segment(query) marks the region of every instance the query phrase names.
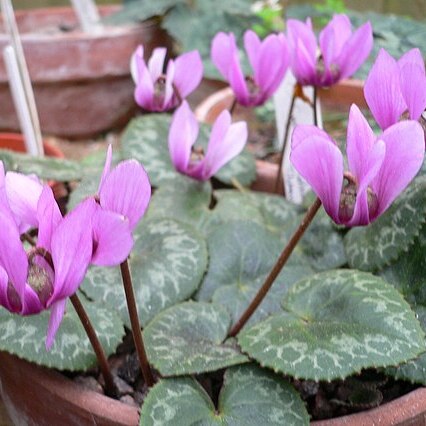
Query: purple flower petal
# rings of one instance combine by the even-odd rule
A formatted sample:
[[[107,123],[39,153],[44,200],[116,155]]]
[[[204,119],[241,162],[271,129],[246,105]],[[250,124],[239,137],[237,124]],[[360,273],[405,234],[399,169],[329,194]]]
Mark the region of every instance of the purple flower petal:
[[[366,160],[376,140],[375,136],[367,121],[357,106],[353,104],[350,109],[347,133],[347,153],[349,169],[359,181],[364,176],[368,167]]]
[[[400,71],[400,86],[402,95],[407,105],[410,114],[410,118],[417,121],[426,107],[426,80],[425,67],[422,55],[419,49],[411,49],[411,50],[402,56],[398,62],[398,64]]]
[[[193,92],[200,83],[203,75],[203,66],[201,57],[198,51],[191,51],[176,58],[175,63],[175,78],[174,76],[175,85],[178,90],[179,94],[182,99],[188,96],[192,92]]]
[[[331,64],[335,63],[344,45],[350,37],[352,33],[350,19],[345,15],[341,14],[339,15],[334,15],[332,19],[320,33],[319,38],[319,45],[326,68],[329,68]]]
[[[287,47],[284,36],[280,37],[276,35],[270,35],[263,41],[258,58],[258,64],[254,71],[254,79],[263,93],[263,101],[270,97],[278,87],[282,81],[288,66],[289,60]]]
[[[325,138],[330,140],[330,142],[335,143],[324,130],[314,125],[297,125],[293,132],[292,139],[292,149],[297,148],[298,144],[302,142],[307,138],[317,137],[321,138]]]
[[[341,152],[333,141],[329,138],[318,136],[314,134],[312,137],[305,137],[306,131],[294,131],[292,139],[292,149],[290,158],[292,163],[296,169],[307,181],[321,200],[327,213],[331,216],[333,220],[339,223],[339,202],[343,179],[343,158]],[[303,139],[298,138],[303,137]]]
[[[24,175],[20,173],[11,172],[7,172],[5,178],[6,191],[9,205],[19,229],[20,233],[24,233],[32,227],[38,228],[37,213],[37,203],[42,191],[43,186],[40,182],[37,177],[32,177]]]
[[[246,122],[239,122],[231,124],[231,117],[228,111],[224,110],[219,116],[213,126],[206,154],[202,162],[202,170],[203,180],[209,179],[212,176],[224,165],[241,152],[247,140],[248,132]],[[225,134],[223,135],[224,130]]]
[[[49,320],[45,345],[47,350],[50,350],[55,338],[57,332],[64,315],[67,299],[64,298],[55,302],[51,307],[51,312]]]
[[[122,216],[114,212],[102,210],[99,205],[92,219],[94,243],[94,254],[93,252],[91,263],[101,266],[113,266],[118,265],[124,261],[129,255],[132,249],[134,243],[128,221]]]
[[[27,284],[25,290],[22,309],[19,315],[32,315],[37,314],[44,310],[45,308],[41,302],[36,292]]]
[[[187,102],[183,101],[181,106],[174,113],[169,131],[168,142],[169,150],[172,163],[178,172],[185,173],[188,167],[191,155],[191,149],[198,137],[199,127],[198,123]]]
[[[227,81],[229,78],[229,71],[231,66],[238,51],[237,48],[234,35],[232,34],[227,34],[220,32],[212,39],[211,55],[211,59],[222,75]]]
[[[37,245],[38,247],[42,247],[50,252],[51,250],[51,241],[52,235],[62,219],[62,216],[53,194],[52,189],[46,185],[43,189],[38,202],[37,212],[37,216],[39,227]]]
[[[154,89],[154,85],[149,71],[142,56],[140,48],[135,55],[136,65],[138,78],[134,94],[135,102],[142,107],[148,110],[152,109],[153,103]]]
[[[257,68],[259,63],[258,58],[262,43],[259,38],[255,32],[251,30],[247,30],[244,34],[244,47],[248,57],[249,62],[255,74]]]
[[[372,28],[370,22],[367,22],[355,31],[345,44],[337,60],[340,71],[340,79],[351,77],[365,61],[371,52],[373,44]]]
[[[9,278],[7,273],[5,270],[1,265],[0,267],[0,305],[7,309],[8,311],[12,312],[16,312],[20,310],[21,308],[21,302],[19,301],[19,297],[16,293],[16,298],[18,299],[19,303],[20,306],[15,306],[10,303],[8,292],[9,285]]]
[[[149,203],[151,195],[151,186],[147,174],[141,165],[135,160],[127,160],[118,164],[106,177],[101,190],[99,194],[100,204],[104,209],[120,214],[126,218],[129,222],[130,229],[133,230],[144,213]]]
[[[167,51],[167,49],[162,47],[154,49],[152,54],[148,62],[148,68],[152,81],[155,82],[163,73],[164,64]]]
[[[249,93],[246,82],[245,77],[242,71],[239,59],[237,55],[234,55],[229,71],[228,80],[229,78],[229,83],[233,90],[235,96],[239,103],[244,106],[250,106],[250,102]]]
[[[399,68],[395,60],[382,48],[368,76],[364,86],[364,95],[368,105],[375,119],[381,128],[385,129],[398,121],[401,115],[406,108],[405,102],[401,94],[400,87],[400,83]]]
[[[371,185],[379,200],[379,204],[377,216],[383,213],[395,199],[407,186],[415,176],[423,164],[425,148],[424,133],[420,124],[414,121],[408,120],[396,124],[385,130],[381,137],[386,146],[386,155],[380,170],[374,179]]]
[[[92,229],[91,220],[96,208],[96,201],[92,198],[88,198],[77,206],[74,210],[67,214],[57,227],[52,236],[51,245],[52,251],[51,253],[55,272],[54,291],[46,305],[49,306],[56,301],[70,296],[74,294],[84,277],[92,256]]]

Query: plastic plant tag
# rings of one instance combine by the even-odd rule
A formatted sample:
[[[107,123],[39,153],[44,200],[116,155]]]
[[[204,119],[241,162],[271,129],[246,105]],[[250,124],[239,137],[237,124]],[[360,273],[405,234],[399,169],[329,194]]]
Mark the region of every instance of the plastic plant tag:
[[[310,187],[298,173],[291,164],[290,160],[291,136],[296,125],[303,124],[314,124],[313,113],[312,106],[305,102],[301,98],[296,98],[287,138],[286,146],[283,158],[283,175],[286,198],[294,203],[301,204],[304,196],[308,191]],[[274,103],[277,129],[276,148],[280,149],[284,142],[286,122],[290,108],[292,95],[296,81],[294,75],[288,70],[286,76],[274,96]],[[302,92],[313,102],[313,87],[304,87]],[[320,104],[317,101],[317,108],[318,126],[322,129],[322,117]]]

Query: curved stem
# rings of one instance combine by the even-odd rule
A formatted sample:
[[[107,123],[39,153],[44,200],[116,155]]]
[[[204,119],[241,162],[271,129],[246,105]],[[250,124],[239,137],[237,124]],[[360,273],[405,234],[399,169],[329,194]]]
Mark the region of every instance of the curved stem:
[[[234,97],[233,101],[229,110],[229,112],[231,116],[232,117],[237,104],[237,100],[235,96]]]
[[[108,364],[107,358],[101,344],[86,312],[81,302],[76,293],[69,297],[77,314],[84,328],[95,353],[103,377],[105,382],[105,394],[112,397],[117,397],[118,393]]]
[[[321,205],[321,202],[318,197],[306,213],[301,223],[290,239],[262,286],[248,307],[237,322],[232,328],[229,334],[230,338],[236,336],[250,318],[265,297],[278,275],[286,263],[298,242],[315,216]]]
[[[120,269],[124,288],[126,296],[127,305],[131,324],[133,338],[141,369],[146,385],[150,387],[154,384],[154,380],[150,366],[147,357],[144,345],[137,309],[128,261],[126,260],[120,264]]]
[[[318,118],[317,107],[317,103],[318,91],[316,86],[313,86],[313,106],[312,104],[313,112],[313,117],[314,125],[317,126],[318,126]]]

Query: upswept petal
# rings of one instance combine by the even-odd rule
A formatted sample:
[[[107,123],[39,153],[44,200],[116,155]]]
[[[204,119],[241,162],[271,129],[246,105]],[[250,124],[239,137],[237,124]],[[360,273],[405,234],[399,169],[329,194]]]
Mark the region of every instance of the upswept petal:
[[[349,226],[360,226],[368,224],[377,217],[376,213],[372,218],[368,204],[368,197],[367,190],[369,185],[377,174],[384,161],[386,148],[383,141],[379,140],[373,145],[369,151],[365,153],[364,164],[361,170],[362,175],[358,176],[357,195],[352,218],[348,221],[344,223]]]
[[[207,180],[216,173],[219,169],[242,151],[247,140],[248,135],[247,124],[244,122],[237,122],[229,125],[231,118],[229,112],[226,110],[220,114],[214,125],[218,128],[223,125],[222,130],[226,128],[226,132],[224,136],[220,135],[221,131],[215,132],[213,128],[210,138],[207,151],[205,157],[202,162],[202,170],[203,180]]]
[[[133,53],[130,60],[130,72],[134,83],[137,84],[139,79],[138,72],[137,58],[138,56],[143,59],[144,55],[144,50],[142,45],[139,45]]]
[[[17,292],[19,300],[22,302],[24,298],[25,288],[28,272],[28,262],[26,253],[20,240],[20,235],[16,224],[9,211],[7,211],[8,207],[0,206],[0,227],[1,231],[0,246],[0,265],[6,272],[9,278],[9,280]]]
[[[314,137],[325,138],[331,142],[335,144],[335,143],[326,132],[322,129],[314,125],[299,125],[295,127],[292,136],[292,149],[294,149],[302,142],[306,139]]]
[[[39,225],[37,244],[37,246],[45,249],[50,252],[51,250],[51,239],[53,233],[61,221],[62,217],[59,208],[55,199],[51,188],[47,185],[45,185],[39,199],[37,207],[37,218]]]
[[[201,57],[198,51],[191,51],[176,58],[175,63],[175,71],[174,82],[181,98],[186,98],[200,84],[203,74],[203,66]]]
[[[125,217],[129,222],[130,229],[133,230],[144,213],[149,203],[151,195],[151,186],[147,174],[142,166],[135,160],[127,160],[119,163],[106,177],[102,189],[99,194],[100,204],[103,208],[119,214]]]
[[[293,58],[291,64],[292,70],[298,82],[302,84],[309,85],[314,85],[316,82],[316,60],[315,56],[312,56],[304,44],[299,40],[296,44],[293,54]]]
[[[306,132],[294,132],[292,139],[292,148],[290,158],[293,165],[309,184],[322,202],[326,211],[332,218],[335,222],[339,223],[339,203],[343,180],[343,158],[340,151],[334,142],[327,138],[315,135],[309,138],[298,140],[299,136],[304,136]]]
[[[51,312],[48,324],[47,334],[45,344],[47,350],[50,350],[55,338],[57,332],[64,315],[67,301],[66,297],[63,299],[59,300],[52,304],[51,308]]]
[[[235,56],[238,52],[234,35],[232,33],[228,34],[223,32],[219,32],[212,40],[211,51],[211,59],[222,75],[227,81],[229,77],[229,71]]]
[[[242,71],[239,59],[237,55],[234,55],[229,71],[228,80],[229,78],[229,83],[233,90],[235,96],[239,103],[244,106],[250,106],[250,102],[249,93],[246,82],[245,77]]]
[[[255,81],[261,89],[264,99],[268,98],[277,89],[281,82],[287,69],[289,60],[287,48],[284,37],[280,37],[273,34],[267,37],[263,42],[259,52],[258,60],[258,64],[254,71],[254,79]]]
[[[352,104],[350,110],[347,131],[347,153],[349,169],[355,176],[358,181],[364,176],[368,167],[366,160],[376,140],[374,133],[362,113],[356,105]]]
[[[340,71],[340,75],[339,79],[347,78],[353,75],[365,61],[371,52],[373,45],[373,40],[372,27],[369,21],[358,28],[346,42],[342,48],[339,56],[337,59],[337,64]]]
[[[247,30],[244,34],[244,47],[250,64],[253,71],[254,75],[256,75],[256,70],[258,67],[258,62],[259,64],[258,58],[262,43],[258,36],[255,32],[251,30]]]
[[[38,296],[36,292],[27,284],[26,284],[24,296],[22,309],[19,315],[33,315],[39,313],[45,309]]]
[[[163,47],[159,47],[154,49],[150,58],[148,61],[148,69],[151,76],[152,81],[154,82],[163,74],[163,70],[167,49]]]
[[[343,14],[337,14],[339,15],[334,15],[332,19],[320,33],[319,36],[319,41],[320,49],[327,69],[330,65],[335,62],[341,51],[344,45],[351,35],[351,24],[349,18]]]
[[[94,246],[94,251],[92,257],[91,263],[101,266],[113,266],[118,265],[124,261],[129,255],[133,246],[133,239],[128,220],[121,215],[110,211],[105,211],[98,205],[96,211],[92,219]]]
[[[112,146],[110,143],[107,149],[107,151],[106,158],[103,170],[98,188],[98,193],[101,191],[104,181],[106,177],[110,171],[112,159]]]
[[[52,236],[51,246],[52,250],[52,258],[55,272],[54,291],[47,303],[48,307],[58,300],[64,298],[68,297],[74,294],[83,279],[86,272],[92,256],[92,226],[91,221],[96,208],[96,201],[92,198],[88,198],[77,206],[74,210],[67,214],[58,226]]]
[[[153,100],[154,92],[154,84],[152,80],[151,76],[143,58],[144,57],[139,54],[140,52],[135,55],[136,62],[137,74],[138,75],[136,87],[134,93],[135,102],[142,107],[146,109],[152,109]]]
[[[36,176],[32,177],[19,173],[11,172],[7,172],[5,178],[6,192],[10,208],[21,233],[25,232],[32,227],[38,227],[37,214],[37,203],[42,191],[43,186]]]
[[[175,71],[175,65],[173,59],[168,62],[167,68],[163,104],[157,106],[157,111],[163,111],[171,109],[175,107],[177,103],[177,98],[174,97],[174,90],[173,86]]]
[[[369,73],[364,86],[364,95],[367,103],[375,119],[381,128],[385,129],[398,121],[401,115],[406,108],[405,102],[401,94],[400,87],[399,67],[394,59],[383,49],[381,49],[375,62]]]
[[[290,51],[296,54],[298,45],[303,45],[306,52],[305,56],[308,58],[310,63],[315,63],[316,59],[318,45],[317,44],[316,38],[309,20],[305,23],[294,19],[288,19],[287,22],[287,38],[289,43]]]
[[[188,167],[191,154],[191,149],[198,137],[199,127],[198,123],[187,102],[183,101],[180,107],[175,112],[173,116],[169,131],[168,139],[168,143],[171,160],[174,166],[179,172],[184,173]]]
[[[400,71],[400,86],[402,95],[406,103],[409,113],[411,119],[418,120],[426,107],[426,81],[425,66],[422,55],[419,49],[415,48],[406,53],[399,59],[398,64]]]
[[[0,305],[7,309],[7,310],[11,312],[15,312],[17,308],[13,306],[10,302],[8,292],[9,280],[8,275],[4,268],[0,265]]]
[[[371,184],[373,190],[377,195],[379,202],[379,206],[377,216],[383,213],[395,199],[407,186],[415,176],[423,164],[425,148],[424,135],[423,129],[419,123],[411,120],[407,120],[398,123],[386,129],[380,137],[384,142],[386,146],[386,154],[381,168]]]

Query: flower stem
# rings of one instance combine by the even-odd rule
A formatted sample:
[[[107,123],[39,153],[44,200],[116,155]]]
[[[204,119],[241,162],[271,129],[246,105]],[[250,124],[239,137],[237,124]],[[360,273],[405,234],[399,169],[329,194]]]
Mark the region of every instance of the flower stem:
[[[69,297],[77,314],[85,330],[91,344],[96,355],[101,372],[105,382],[105,394],[112,397],[117,397],[118,393],[108,363],[107,358],[101,344],[86,312],[81,302],[76,293]]]
[[[284,192],[285,196],[285,187],[281,192],[282,184],[282,172],[284,155],[287,143],[290,127],[292,117],[296,99],[297,98],[296,87],[298,86],[295,86],[293,93],[289,110],[287,115],[283,143],[279,158],[279,167],[276,178],[275,185],[275,193],[279,193]]]
[[[235,337],[250,318],[265,297],[278,275],[286,263],[298,242],[315,216],[321,205],[321,201],[318,197],[308,210],[298,228],[294,233],[279,257],[273,268],[267,277],[264,283],[248,307],[237,322],[232,328],[228,335],[231,337]]]
[[[318,93],[317,86],[313,86],[313,103],[312,107],[313,111],[313,117],[314,125],[317,126],[318,126],[318,122],[317,103],[318,103],[317,101]]]
[[[147,357],[144,345],[137,309],[128,261],[126,260],[120,264],[120,268],[123,282],[131,325],[133,338],[141,369],[146,384],[149,388],[154,384],[154,380],[150,366]]]
[[[234,97],[233,101],[229,110],[229,112],[232,118],[235,109],[237,105],[237,101],[236,97]]]

